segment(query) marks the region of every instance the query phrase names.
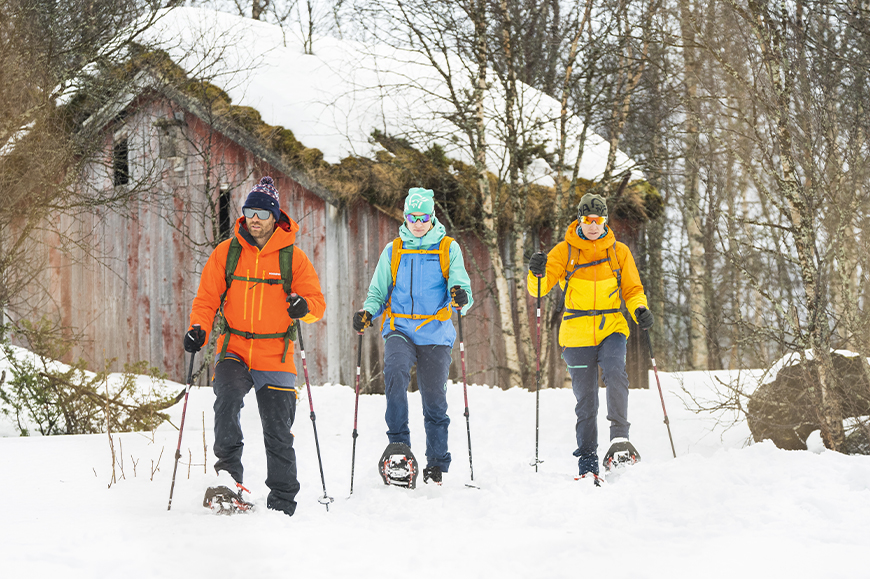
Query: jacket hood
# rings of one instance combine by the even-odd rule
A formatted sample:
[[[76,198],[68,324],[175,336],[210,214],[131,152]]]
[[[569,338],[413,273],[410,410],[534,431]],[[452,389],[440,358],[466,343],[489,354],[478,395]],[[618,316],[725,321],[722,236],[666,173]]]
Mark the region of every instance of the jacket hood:
[[[579,223],[576,219],[568,227],[565,236],[565,241],[570,245],[582,251],[584,249],[592,249],[597,242],[602,242],[607,246],[612,245],[616,240],[612,228],[607,227],[607,232],[602,236],[595,240],[591,240],[583,239],[578,233]]]
[[[262,251],[267,252],[272,250],[276,251],[295,243],[295,237],[300,228],[298,224],[293,220],[283,211],[281,211],[281,216],[271,237],[262,250]],[[235,234],[238,239],[252,246],[256,246],[253,239],[248,231],[245,217],[242,216],[237,219],[235,227]]]
[[[446,230],[437,218],[433,216],[432,220],[433,226],[423,237],[417,238],[408,228],[405,222],[399,227],[399,234],[405,247],[419,248],[420,247],[439,244],[446,234]]]

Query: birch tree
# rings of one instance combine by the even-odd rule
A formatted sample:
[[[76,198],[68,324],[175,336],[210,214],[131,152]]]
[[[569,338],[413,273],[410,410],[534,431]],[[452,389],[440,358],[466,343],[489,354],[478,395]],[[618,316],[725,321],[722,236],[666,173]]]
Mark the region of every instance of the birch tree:
[[[728,109],[742,129],[740,136],[752,144],[748,150],[734,147],[756,193],[770,210],[767,214],[756,212],[729,227],[739,226],[758,239],[781,239],[780,246],[744,248],[744,258],[729,256],[758,294],[767,302],[786,331],[779,339],[815,362],[815,374],[806,381],[807,394],[815,401],[823,439],[827,447],[838,451],[844,446],[843,410],[836,392],[837,382],[831,359],[831,347],[838,341],[843,345],[838,310],[852,312],[848,326],[864,323],[863,303],[848,288],[857,286],[846,280],[864,275],[864,264],[847,254],[850,248],[865,237],[866,220],[860,211],[867,204],[868,184],[865,170],[867,117],[862,104],[866,102],[867,40],[866,13],[840,3],[821,0],[778,4],[725,2],[720,17],[729,20],[747,43],[745,53],[736,53],[719,29],[703,28],[694,17],[691,24],[699,46],[715,64],[719,73],[740,87],[746,107]],[[772,252],[779,253],[798,284],[794,301],[782,301],[777,287],[746,267],[752,252]],[[832,280],[842,280],[836,300],[831,297]],[[768,233],[776,229],[778,237]]]

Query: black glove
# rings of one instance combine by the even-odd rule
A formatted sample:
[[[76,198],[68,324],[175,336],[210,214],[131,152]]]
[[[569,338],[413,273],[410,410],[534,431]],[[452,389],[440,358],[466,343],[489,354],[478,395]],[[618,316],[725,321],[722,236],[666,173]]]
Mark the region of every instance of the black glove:
[[[468,297],[467,293],[464,289],[457,285],[458,286],[454,286],[450,289],[451,301],[451,306],[458,310],[460,309],[468,303]]]
[[[544,277],[546,273],[547,255],[542,252],[536,252],[531,258],[529,264],[529,271],[536,277]]]
[[[640,306],[635,311],[635,316],[638,325],[641,330],[648,330],[653,324],[654,319],[652,313],[646,307]]]
[[[184,350],[190,353],[195,353],[199,351],[205,343],[206,333],[199,325],[194,325],[184,336],[183,342]]]
[[[287,311],[290,317],[294,319],[298,319],[303,317],[309,313],[309,307],[306,300],[296,294],[291,293],[286,299],[289,305]]]
[[[368,311],[364,310],[360,310],[354,314],[353,319],[353,326],[354,330],[358,333],[363,333],[366,328],[372,325],[372,315]]]

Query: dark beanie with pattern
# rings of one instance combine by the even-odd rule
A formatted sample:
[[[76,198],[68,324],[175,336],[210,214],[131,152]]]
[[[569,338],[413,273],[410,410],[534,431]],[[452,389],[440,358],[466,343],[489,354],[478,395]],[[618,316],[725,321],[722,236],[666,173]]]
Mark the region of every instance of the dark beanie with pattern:
[[[280,220],[279,194],[274,185],[273,179],[269,176],[264,176],[257,185],[254,186],[248,195],[242,209],[247,208],[265,209],[271,211],[276,221]]]
[[[578,221],[582,216],[595,215],[604,217],[608,217],[608,211],[606,201],[603,196],[591,193],[586,193],[581,199],[578,206]]]

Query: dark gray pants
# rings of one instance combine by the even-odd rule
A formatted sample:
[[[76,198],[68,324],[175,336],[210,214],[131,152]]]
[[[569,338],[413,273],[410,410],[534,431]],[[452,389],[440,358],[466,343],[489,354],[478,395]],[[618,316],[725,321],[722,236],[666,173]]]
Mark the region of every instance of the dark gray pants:
[[[297,476],[296,458],[291,430],[295,417],[296,396],[295,387],[295,375],[283,372],[249,372],[243,363],[232,357],[227,357],[215,367],[213,387],[216,398],[214,405],[215,416],[214,425],[215,438],[214,452],[218,460],[215,464],[215,471],[227,470],[237,482],[243,482],[242,454],[244,445],[239,413],[244,404],[244,397],[256,383],[271,375],[273,382],[281,382],[280,386],[267,383],[256,384],[257,403],[262,425],[267,461],[267,473],[266,484],[270,490],[267,500],[267,507],[292,515],[296,508],[295,498],[300,488]],[[281,374],[280,379],[275,379],[277,374]]]
[[[605,338],[598,346],[584,347],[564,347],[562,355],[567,364],[576,401],[575,412],[577,419],[575,429],[577,445],[574,456],[578,457],[578,464],[581,475],[587,472],[599,473],[597,452],[598,442],[597,416],[599,407],[598,368],[601,367],[606,388],[607,418],[610,422],[610,439],[621,437],[628,438],[630,424],[627,419],[628,407],[629,384],[626,369],[626,336],[620,333],[614,333]]]

